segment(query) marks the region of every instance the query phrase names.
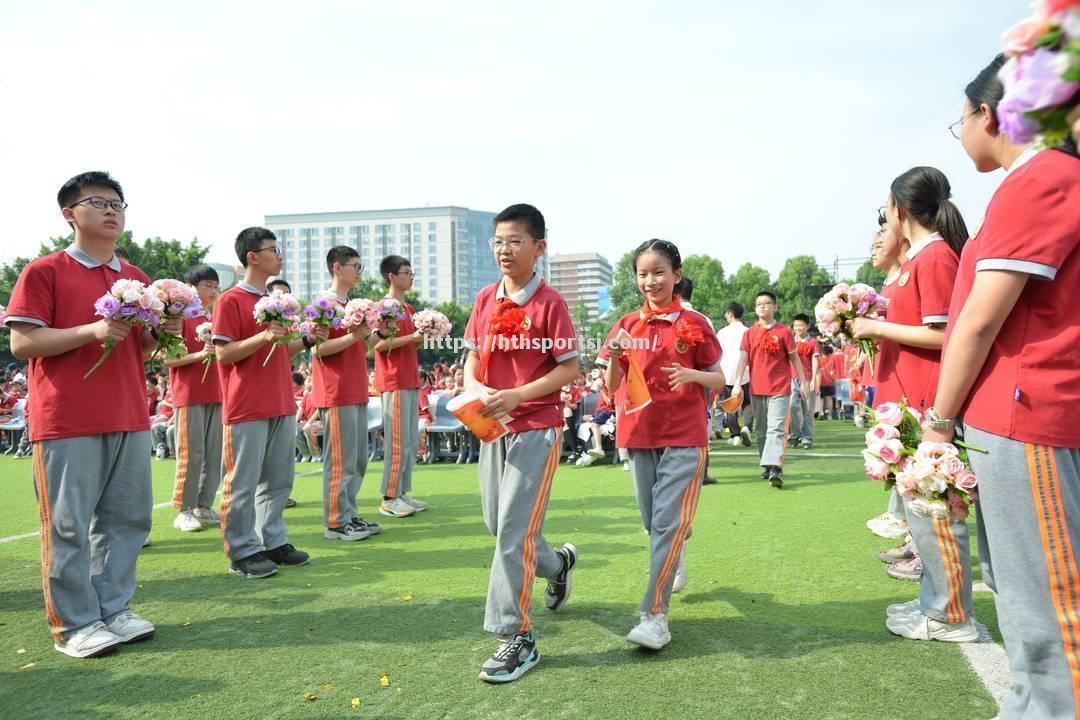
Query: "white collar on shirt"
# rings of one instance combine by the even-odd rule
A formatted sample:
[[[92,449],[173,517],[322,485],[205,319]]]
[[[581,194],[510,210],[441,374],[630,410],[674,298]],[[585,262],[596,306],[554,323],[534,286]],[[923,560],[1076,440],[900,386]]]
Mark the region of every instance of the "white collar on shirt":
[[[519,306],[525,305],[535,294],[539,288],[542,277],[538,273],[534,273],[533,277],[525,287],[509,296],[510,300]],[[505,278],[498,283],[495,298],[500,299],[507,297],[505,286]]]
[[[262,296],[268,294],[264,291],[261,291],[256,288],[250,284],[244,281],[240,281],[235,286],[239,288],[252,294],[258,295]]]
[[[68,255],[86,268],[91,269],[106,265],[115,272],[119,272],[121,268],[120,260],[114,255],[108,263],[101,263],[73,244],[67,247],[65,251]]]
[[[675,312],[664,315],[651,316],[648,321],[653,322],[662,319],[672,323],[676,321],[680,315],[680,310]],[[639,311],[639,319],[645,319],[645,315],[643,311]]]
[[[1013,163],[1006,171],[1006,175],[1010,174],[1021,167],[1032,159],[1043,150],[1033,145],[1025,150]]]
[[[347,295],[345,296],[339,295],[332,290],[332,288],[328,288],[325,292],[328,294],[332,294],[336,298],[339,303],[344,304],[348,303],[348,299]]]
[[[941,241],[943,240],[942,236],[938,233],[933,233],[910,247],[907,253],[907,259],[910,260],[914,258],[918,253],[934,242]]]
[[[893,275],[886,278],[883,282],[883,286],[888,286],[893,284],[899,277],[901,273],[899,271]]]

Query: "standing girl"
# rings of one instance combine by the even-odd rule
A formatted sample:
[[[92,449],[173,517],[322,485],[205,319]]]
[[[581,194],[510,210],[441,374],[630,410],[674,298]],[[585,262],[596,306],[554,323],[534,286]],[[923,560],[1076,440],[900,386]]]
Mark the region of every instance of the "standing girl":
[[[627,449],[642,521],[650,537],[650,582],[640,606],[640,623],[626,636],[629,641],[650,649],[660,649],[671,641],[666,617],[673,585],[682,567],[684,544],[690,533],[706,465],[708,436],[705,388],[724,388],[719,342],[702,314],[684,310],[678,296],[682,275],[681,255],[672,243],[652,239],[635,249],[634,266],[639,289],[646,299],[641,310],[627,314],[616,323],[596,361],[606,367],[605,386],[616,390],[617,446]],[[640,381],[647,387],[651,402],[643,407],[627,408],[631,383]],[[633,349],[625,350],[615,339],[624,330],[636,341]]]

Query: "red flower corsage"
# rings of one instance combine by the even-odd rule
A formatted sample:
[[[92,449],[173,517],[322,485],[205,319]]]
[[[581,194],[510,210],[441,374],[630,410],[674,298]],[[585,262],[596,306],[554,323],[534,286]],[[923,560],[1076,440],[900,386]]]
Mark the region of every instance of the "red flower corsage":
[[[811,342],[796,343],[796,349],[797,353],[801,356],[810,356],[813,352],[813,348]]]
[[[676,339],[681,341],[689,347],[692,347],[705,339],[699,325],[681,317],[675,324],[674,331]]]
[[[489,321],[488,334],[493,337],[503,337],[508,339],[517,336],[526,336],[531,324],[524,309],[511,302],[505,302],[500,305]]]
[[[765,334],[762,339],[761,344],[763,351],[769,354],[781,354],[784,352],[781,344],[777,337],[773,335]]]

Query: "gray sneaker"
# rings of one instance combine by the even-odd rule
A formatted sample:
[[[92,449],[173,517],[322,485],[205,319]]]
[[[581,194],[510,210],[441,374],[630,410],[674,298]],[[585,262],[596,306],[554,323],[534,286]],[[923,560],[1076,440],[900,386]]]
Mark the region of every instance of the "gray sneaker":
[[[911,543],[908,542],[898,547],[891,548],[878,553],[878,556],[881,561],[888,564],[895,564],[914,559],[915,557],[914,549]]]
[[[154,625],[129,609],[114,617],[106,626],[108,630],[121,639],[122,643],[131,643],[149,639],[154,635],[156,630]]]
[[[54,643],[54,649],[58,652],[76,658],[84,658],[95,657],[114,652],[124,640],[111,632],[103,622],[97,621],[75,631],[62,643]]]
[[[920,558],[916,557],[913,559],[889,565],[885,568],[886,574],[893,578],[907,581],[918,582],[922,574],[922,562]]]

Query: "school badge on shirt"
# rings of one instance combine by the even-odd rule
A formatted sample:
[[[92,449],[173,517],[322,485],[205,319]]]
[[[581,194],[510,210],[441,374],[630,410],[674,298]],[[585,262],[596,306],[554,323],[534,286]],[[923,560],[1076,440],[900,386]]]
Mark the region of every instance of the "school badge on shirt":
[[[531,328],[532,323],[530,317],[526,315],[522,321],[521,326],[522,330],[527,331]]]
[[[899,277],[898,284],[901,288],[902,287],[906,286],[910,279],[910,272],[906,271]]]

